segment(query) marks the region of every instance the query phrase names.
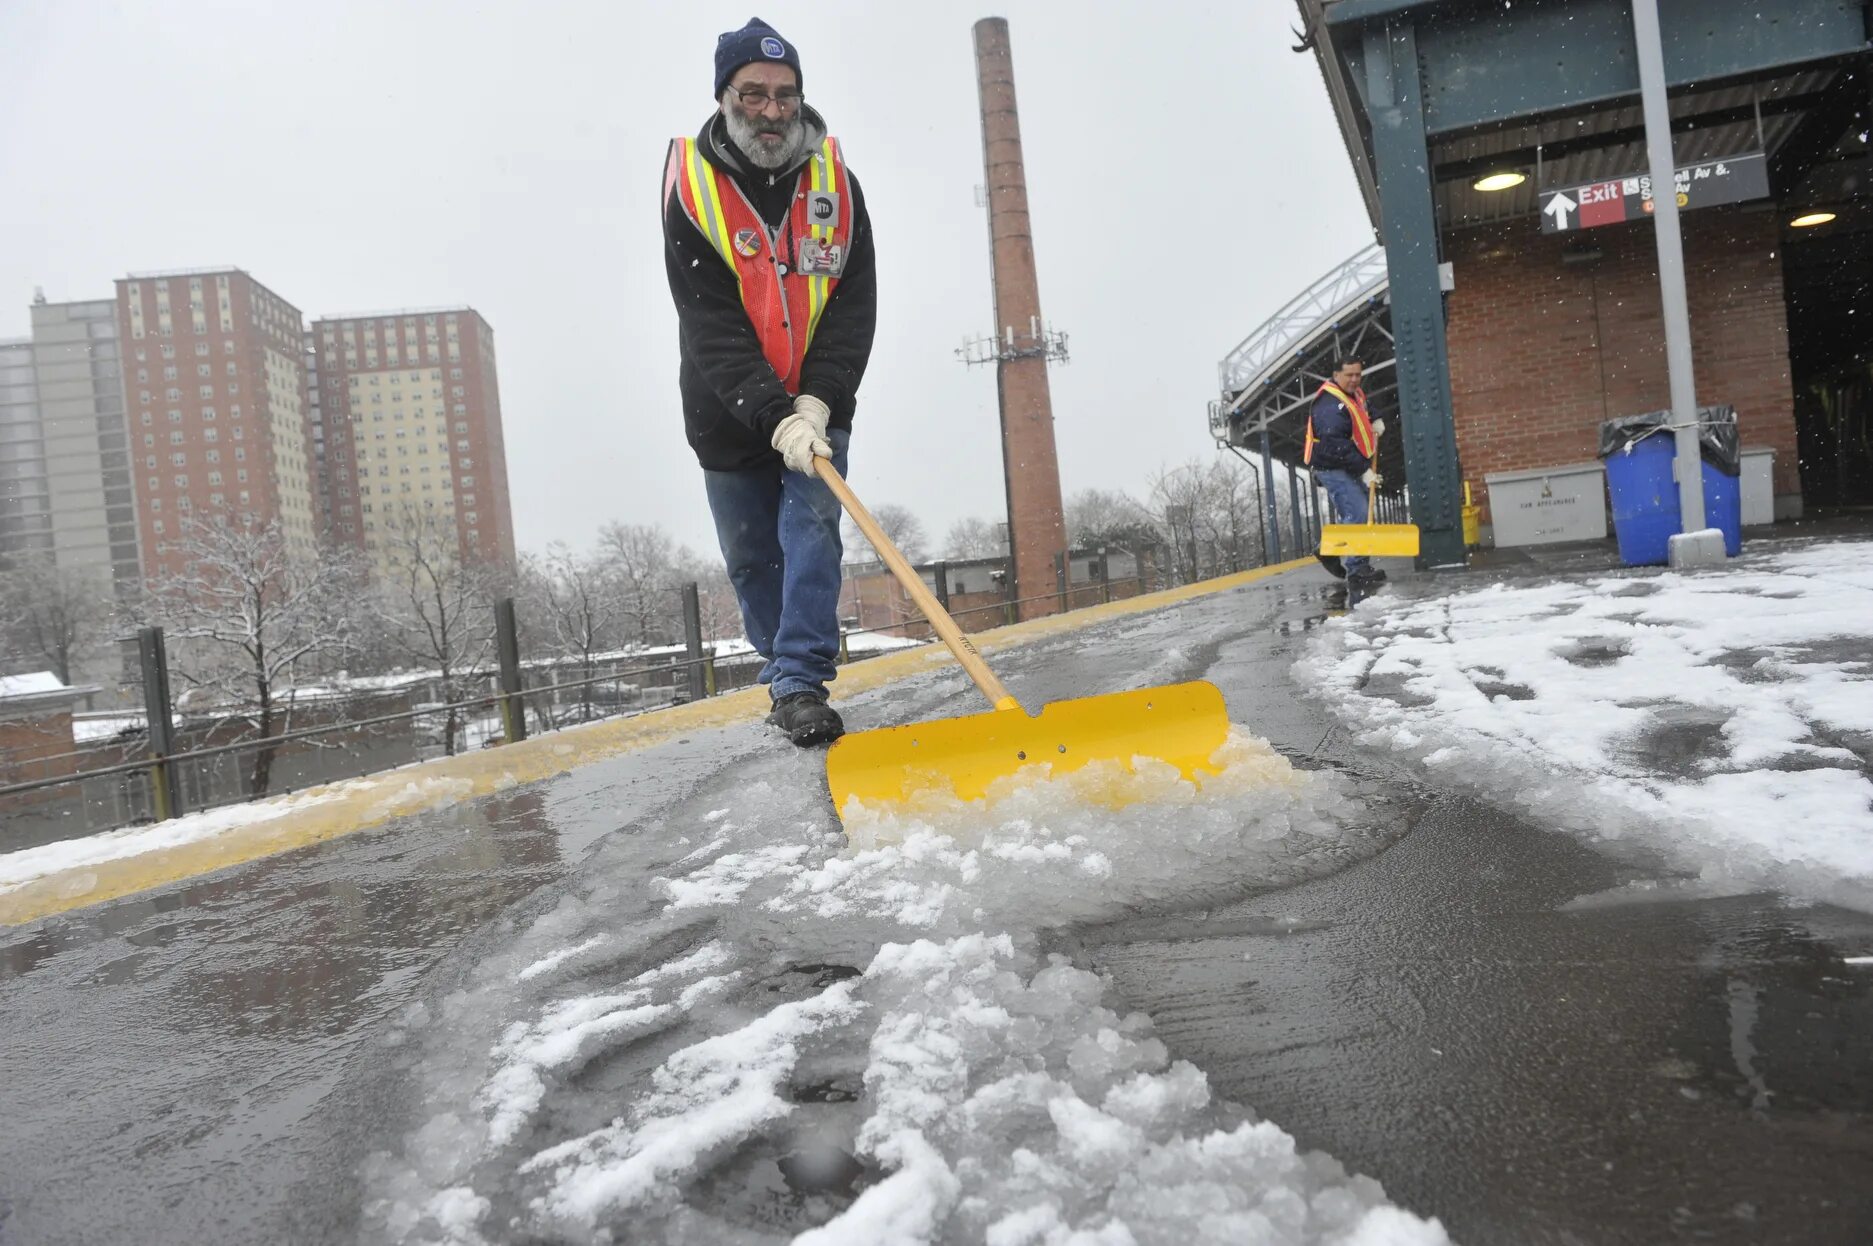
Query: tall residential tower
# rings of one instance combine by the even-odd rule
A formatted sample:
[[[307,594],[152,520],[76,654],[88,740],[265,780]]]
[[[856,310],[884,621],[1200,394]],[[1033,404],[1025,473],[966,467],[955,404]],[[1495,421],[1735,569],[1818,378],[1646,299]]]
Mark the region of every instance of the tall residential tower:
[[[467,306],[327,318],[314,322],[311,334],[322,433],[323,463],[332,543],[361,551],[381,570],[394,564],[402,535],[415,527],[453,532],[458,556],[466,562],[513,570],[515,549],[492,330],[482,315]]]
[[[132,275],[117,281],[117,323],[126,357],[124,367],[145,578],[154,579],[181,571],[186,561],[177,544],[190,517],[225,516],[237,522],[279,523],[290,555],[311,558],[318,550],[311,425],[308,416],[301,312],[238,268],[212,268]]]

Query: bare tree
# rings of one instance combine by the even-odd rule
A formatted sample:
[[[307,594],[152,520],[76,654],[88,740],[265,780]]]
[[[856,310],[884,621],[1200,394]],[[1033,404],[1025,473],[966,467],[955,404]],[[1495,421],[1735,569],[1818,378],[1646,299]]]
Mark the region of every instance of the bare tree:
[[[954,559],[968,559],[989,558],[1007,555],[1005,526],[973,516],[960,519],[951,526],[943,541],[944,557]]]
[[[894,504],[886,504],[873,510],[872,514],[887,539],[891,541],[911,564],[916,564],[926,560],[927,540],[922,523],[908,508]],[[845,526],[844,543],[847,563],[879,560],[876,552],[848,516]]]
[[[1256,540],[1260,481],[1247,463],[1231,457],[1213,461],[1210,470],[1210,526],[1220,550],[1223,571],[1235,572],[1261,565],[1264,560]]]
[[[606,574],[616,581],[620,616],[626,625],[628,638],[643,647],[669,641],[680,629],[677,564],[680,552],[669,534],[657,525],[611,523],[601,529],[597,556]]]
[[[181,570],[149,585],[136,613],[146,621],[162,626],[172,647],[171,672],[180,682],[221,702],[255,709],[254,733],[264,742],[291,730],[297,698],[297,675],[316,666],[320,656],[339,652],[348,629],[347,604],[355,600],[356,567],[337,555],[298,560],[290,556],[278,523],[263,524],[220,516],[185,519],[181,537],[169,548]],[[278,744],[256,750],[251,775],[253,794],[267,794]]]
[[[16,555],[0,568],[0,665],[51,670],[63,684],[72,684],[74,666],[108,636],[114,604],[107,585],[108,575],[59,566],[50,551]]]
[[[710,642],[741,637],[743,630],[738,599],[719,558],[698,555],[684,546],[678,550],[677,583],[697,583],[703,641]]]
[[[1162,538],[1156,527],[1156,522],[1148,508],[1126,493],[1086,488],[1065,501],[1065,518],[1070,546],[1077,549],[1090,549],[1102,546],[1120,546],[1132,550],[1158,544]]]
[[[562,543],[549,546],[536,583],[545,596],[547,622],[551,629],[552,647],[557,654],[578,658],[581,672],[580,722],[593,718],[592,693],[596,654],[614,645],[621,598],[603,563],[595,556],[576,556]]]
[[[397,647],[417,662],[437,672],[446,712],[444,743],[448,755],[457,752],[460,712],[456,707],[473,685],[468,677],[488,660],[494,639],[492,599],[500,584],[497,569],[463,561],[454,521],[441,518],[433,509],[408,506],[390,523],[384,545],[389,564],[379,586],[379,618]]]

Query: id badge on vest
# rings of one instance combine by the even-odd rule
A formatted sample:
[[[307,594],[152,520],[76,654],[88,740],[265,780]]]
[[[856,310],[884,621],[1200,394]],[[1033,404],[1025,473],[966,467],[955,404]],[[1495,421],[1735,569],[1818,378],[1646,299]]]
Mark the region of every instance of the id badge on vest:
[[[847,254],[846,245],[836,243],[825,243],[809,237],[798,240],[796,272],[808,276],[837,278],[842,276]]]

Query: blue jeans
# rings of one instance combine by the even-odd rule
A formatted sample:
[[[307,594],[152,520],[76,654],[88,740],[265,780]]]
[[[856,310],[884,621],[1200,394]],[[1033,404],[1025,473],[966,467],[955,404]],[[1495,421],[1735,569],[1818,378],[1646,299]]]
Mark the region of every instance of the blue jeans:
[[[803,691],[824,694],[826,684],[835,678],[840,632],[838,614],[841,580],[841,505],[819,478],[787,470],[776,457],[772,464],[740,471],[704,471],[706,489],[728,575],[739,600],[747,640],[767,662],[759,677],[775,699]],[[831,429],[826,436],[834,451],[832,462],[842,475],[846,472],[849,430]]]
[[[1314,469],[1315,478],[1325,490],[1336,522],[1352,524],[1368,523],[1368,490],[1359,477],[1350,471],[1334,469]],[[1369,567],[1369,559],[1363,556],[1346,556],[1340,561],[1349,576],[1363,575]]]

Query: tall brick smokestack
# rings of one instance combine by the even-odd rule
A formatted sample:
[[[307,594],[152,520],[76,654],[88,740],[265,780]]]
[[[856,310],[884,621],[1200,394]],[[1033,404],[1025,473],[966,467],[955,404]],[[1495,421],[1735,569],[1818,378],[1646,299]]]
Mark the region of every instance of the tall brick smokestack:
[[[997,365],[1010,543],[1017,598],[1035,598],[1018,607],[1022,620],[1055,612],[1056,557],[1067,549],[1047,368],[1045,323],[1041,317],[1007,20],[987,17],[974,25],[991,242],[996,335],[1002,357]]]

